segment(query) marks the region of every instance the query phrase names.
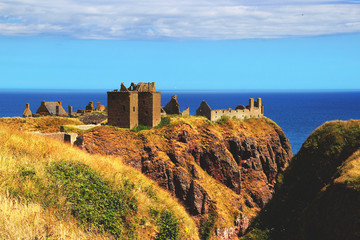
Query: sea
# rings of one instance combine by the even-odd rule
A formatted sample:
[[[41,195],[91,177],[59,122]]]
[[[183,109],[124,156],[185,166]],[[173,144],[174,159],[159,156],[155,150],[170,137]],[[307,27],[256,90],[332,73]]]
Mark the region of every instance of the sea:
[[[190,106],[190,113],[194,114],[202,101],[205,100],[212,109],[227,108],[234,108],[238,105],[247,105],[250,98],[261,98],[264,106],[264,115],[274,121],[283,129],[292,146],[293,154],[297,153],[303,143],[313,130],[327,121],[336,120],[360,119],[360,91],[249,91],[184,91],[162,91],[162,97],[161,101],[163,107],[170,100],[172,95],[177,95],[181,111]],[[73,111],[85,108],[89,101],[98,102],[107,106],[107,95],[106,90],[98,91],[75,91],[61,90],[57,91],[51,90],[0,90],[0,117],[9,117],[22,116],[26,103],[30,103],[30,109],[34,113],[40,105],[41,101],[61,101],[66,111],[68,105],[73,105]]]

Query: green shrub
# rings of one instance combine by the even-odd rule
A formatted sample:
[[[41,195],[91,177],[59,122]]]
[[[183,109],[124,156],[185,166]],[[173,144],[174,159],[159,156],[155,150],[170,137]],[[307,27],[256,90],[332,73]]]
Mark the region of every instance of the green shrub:
[[[162,116],[161,121],[156,127],[157,128],[159,128],[169,125],[171,121],[171,118],[169,117],[163,117]]]
[[[205,223],[200,227],[199,231],[201,239],[202,240],[208,240],[210,239],[212,234],[214,230],[214,226],[216,221],[218,217],[217,213],[213,210],[212,210],[209,215]]]
[[[139,125],[131,129],[131,131],[136,132],[138,132],[144,130],[149,130],[153,127],[141,125]]]
[[[35,200],[39,198],[42,194],[44,187],[43,183],[43,179],[37,176],[35,169],[31,166],[26,166],[28,167],[22,167],[18,172],[19,177],[20,175],[19,181],[14,185],[9,188],[9,193],[13,195],[14,196],[18,197],[20,196],[28,200]]]
[[[33,177],[34,175],[35,177],[36,173],[34,169],[35,168],[27,168],[23,167],[19,172],[20,176],[22,176],[23,179],[29,178],[32,179]]]
[[[230,119],[230,117],[225,115],[222,115],[224,116],[220,116],[222,117],[216,121],[216,123],[221,124],[227,123]]]
[[[133,191],[134,186],[126,182],[120,190],[112,190],[108,182],[104,180],[93,170],[85,164],[74,162],[52,162],[48,168],[50,174],[61,187],[62,192],[66,196],[71,212],[81,223],[90,228],[94,226],[111,234],[117,237],[127,236],[127,238],[135,238],[133,228],[134,224],[129,221],[136,212],[137,208],[136,203],[136,199],[130,196]]]
[[[253,229],[243,237],[239,239],[242,240],[270,240],[270,230],[268,229],[263,230],[261,229],[255,228]]]
[[[151,219],[155,221],[160,230],[158,234],[155,239],[160,240],[175,240],[179,239],[180,229],[180,223],[172,211],[168,210],[164,210],[160,211],[158,209],[152,208],[150,210],[150,215]]]
[[[155,239],[159,240],[175,240],[179,239],[180,227],[179,228],[180,223],[174,215],[172,211],[168,210],[163,210],[160,214],[160,216],[157,222],[158,225],[160,229],[160,231]]]

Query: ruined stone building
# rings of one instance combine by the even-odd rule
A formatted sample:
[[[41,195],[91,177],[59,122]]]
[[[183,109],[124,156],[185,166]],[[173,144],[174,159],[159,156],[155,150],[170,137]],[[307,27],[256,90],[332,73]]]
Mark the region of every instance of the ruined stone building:
[[[36,113],[37,114],[41,116],[56,115],[65,115],[66,113],[62,106],[62,102],[60,101],[54,102],[50,102],[42,101],[41,104]]]
[[[155,82],[147,83],[141,82],[137,84],[132,83],[128,89],[122,82],[120,90],[116,90],[107,92],[108,100],[108,124],[114,126],[125,128],[132,128],[141,125],[153,127],[159,124],[161,120],[161,92],[155,90]]]
[[[26,103],[26,105],[25,109],[23,113],[23,117],[25,118],[26,117],[31,117],[32,115],[32,113],[30,109],[30,104],[28,103]]]
[[[165,107],[163,107],[163,108],[167,115],[168,114],[180,114],[179,104],[177,100],[177,95],[173,95],[171,98],[171,100],[167,103]]]
[[[259,98],[254,102],[254,98],[250,98],[249,101],[249,105],[245,106],[241,105],[239,105],[234,109],[228,108],[230,109],[220,109],[212,110],[208,104],[204,101],[200,104],[200,106],[196,111],[196,115],[199,115],[204,116],[210,120],[213,121],[219,120],[222,116],[236,117],[240,119],[248,118],[253,117],[262,117],[264,113],[264,107],[263,107],[261,98]]]
[[[163,109],[163,111],[162,115],[171,114],[181,114],[182,116],[186,116],[190,114],[190,111],[188,106],[183,112],[180,111],[179,104],[177,100],[177,95],[174,95],[170,98],[172,99],[167,103],[165,107],[161,108]]]
[[[95,109],[93,102],[94,101],[90,101],[86,107],[85,108],[85,112],[90,112],[97,111],[101,112],[106,110],[104,109],[106,109],[104,105],[100,105],[102,104],[99,102],[97,102],[97,105]]]

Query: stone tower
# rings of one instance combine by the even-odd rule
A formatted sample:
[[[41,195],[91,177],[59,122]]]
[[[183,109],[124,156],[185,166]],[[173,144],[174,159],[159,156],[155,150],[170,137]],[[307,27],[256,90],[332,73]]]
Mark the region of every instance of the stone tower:
[[[114,126],[125,128],[131,128],[142,125],[153,127],[159,124],[161,119],[161,92],[156,91],[154,82],[152,83],[140,83],[136,84],[132,83],[130,87],[126,88],[122,82],[120,91],[116,90],[108,92],[108,124]]]

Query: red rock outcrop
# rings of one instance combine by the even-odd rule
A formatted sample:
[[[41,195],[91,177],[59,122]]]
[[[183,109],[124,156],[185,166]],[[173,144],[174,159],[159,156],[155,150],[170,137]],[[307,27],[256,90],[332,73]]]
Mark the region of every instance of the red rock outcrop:
[[[174,117],[167,126],[150,130],[137,132],[109,127],[100,127],[88,132],[81,134],[77,141],[78,146],[91,153],[120,156],[124,162],[132,166],[151,178],[178,198],[198,222],[199,226],[205,224],[208,220],[210,215],[217,217],[211,233],[215,239],[232,239],[247,228],[251,220],[272,197],[277,174],[285,169],[292,156],[291,148],[288,140],[280,128],[270,120],[265,118],[253,119],[243,121],[231,119],[222,123],[212,123],[201,117],[194,117],[186,118]]]

